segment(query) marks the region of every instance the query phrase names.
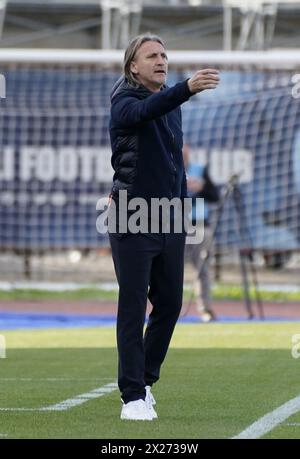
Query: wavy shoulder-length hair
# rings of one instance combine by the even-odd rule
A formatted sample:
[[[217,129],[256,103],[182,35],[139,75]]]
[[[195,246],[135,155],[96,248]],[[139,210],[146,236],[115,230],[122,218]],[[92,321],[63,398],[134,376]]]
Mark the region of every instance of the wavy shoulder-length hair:
[[[130,43],[127,48],[125,52],[124,59],[124,67],[123,65],[124,74],[129,84],[135,87],[139,86],[139,82],[135,75],[131,71],[131,63],[135,57],[137,52],[144,43],[150,41],[158,42],[165,48],[164,42],[159,36],[148,33],[143,35],[136,36]]]

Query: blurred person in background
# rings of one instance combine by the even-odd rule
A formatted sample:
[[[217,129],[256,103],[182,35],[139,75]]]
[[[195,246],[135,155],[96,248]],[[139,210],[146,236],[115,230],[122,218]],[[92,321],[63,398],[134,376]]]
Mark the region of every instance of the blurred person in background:
[[[111,95],[110,135],[112,151],[112,166],[115,171],[110,199],[115,209],[121,209],[119,192],[126,190],[128,199],[139,197],[149,203],[154,198],[187,198],[186,179],[182,154],[183,138],[180,105],[200,91],[217,88],[219,80],[218,71],[214,69],[199,70],[190,78],[169,88],[165,85],[168,68],[168,60],[164,44],[158,36],[145,35],[134,38],[125,51],[124,62],[124,74],[114,85]],[[116,232],[109,232],[113,260],[119,287],[117,326],[117,341],[119,361],[118,382],[122,401],[121,420],[151,420],[157,418],[151,387],[159,378],[160,372],[182,305],[184,254],[186,231],[165,233],[121,232],[117,228]],[[144,329],[147,301],[148,296],[153,308],[144,334]]]
[[[210,268],[211,257],[213,248],[213,235],[210,227],[209,212],[209,204],[219,202],[219,191],[212,181],[208,171],[208,167],[191,162],[190,157],[190,149],[189,145],[185,143],[183,147],[183,154],[185,169],[186,171],[188,196],[192,198],[204,198],[204,207],[197,206],[197,200],[193,200],[190,218],[193,225],[199,224],[204,226],[204,237],[202,242],[198,244],[186,245],[186,255],[191,261],[197,273],[197,280],[194,285],[194,293],[196,297],[196,307],[202,321],[207,322],[217,319],[211,305],[211,291]]]

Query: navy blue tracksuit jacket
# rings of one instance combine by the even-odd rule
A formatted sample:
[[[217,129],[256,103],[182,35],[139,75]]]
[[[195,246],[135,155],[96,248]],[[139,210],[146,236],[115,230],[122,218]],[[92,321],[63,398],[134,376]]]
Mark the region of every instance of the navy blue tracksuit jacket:
[[[133,88],[123,78],[116,83],[111,95],[111,109],[110,132],[112,152],[112,166],[115,171],[112,190],[113,198],[117,199],[117,194],[120,189],[127,189],[129,197],[160,198],[187,197],[186,182],[182,154],[183,136],[180,104],[188,100],[191,95],[186,82],[179,83],[171,88],[163,88],[159,93],[152,93],[144,87]]]

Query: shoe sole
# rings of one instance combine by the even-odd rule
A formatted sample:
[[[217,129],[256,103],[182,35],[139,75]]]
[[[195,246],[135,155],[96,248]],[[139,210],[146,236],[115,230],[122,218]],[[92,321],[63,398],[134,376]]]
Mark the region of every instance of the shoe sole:
[[[130,418],[125,416],[121,416],[120,418],[121,420],[136,421],[152,421],[153,418]]]

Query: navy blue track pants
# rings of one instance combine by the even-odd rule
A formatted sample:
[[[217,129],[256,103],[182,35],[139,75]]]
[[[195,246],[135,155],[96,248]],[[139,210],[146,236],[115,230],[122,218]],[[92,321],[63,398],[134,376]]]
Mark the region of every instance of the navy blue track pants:
[[[180,313],[182,304],[185,237],[184,233],[134,234],[109,234],[115,270],[119,286],[119,292],[117,326],[117,340],[119,360],[118,377],[118,382],[124,404],[145,397],[145,385],[151,385],[159,379],[161,365],[166,355],[173,331]],[[147,301],[147,296],[153,306],[149,318],[145,333],[144,329]]]

